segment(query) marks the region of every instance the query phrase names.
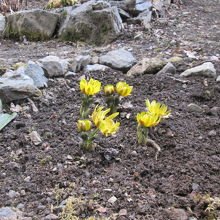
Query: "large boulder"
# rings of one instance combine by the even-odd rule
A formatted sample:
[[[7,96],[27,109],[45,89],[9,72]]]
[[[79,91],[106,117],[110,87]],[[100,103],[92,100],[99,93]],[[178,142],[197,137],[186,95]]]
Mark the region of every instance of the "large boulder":
[[[61,26],[58,35],[60,39],[76,42],[80,41],[85,42],[90,44],[101,45],[107,44],[111,42],[118,37],[122,30],[123,30],[123,26],[121,18],[118,12],[117,7],[111,7],[108,3],[104,1],[100,1],[96,2],[93,0],[85,3],[69,12],[65,20]]]
[[[34,85],[34,80],[28,76],[15,71],[9,71],[4,74],[0,79],[0,99],[5,103],[21,99],[24,99],[33,96],[41,96],[42,94],[40,90]]]
[[[40,10],[36,10],[22,11],[11,14],[6,17],[7,21],[4,33],[4,36],[10,38],[18,38],[18,39],[24,36],[29,40],[33,41],[38,40],[45,40],[50,39],[53,35],[55,31],[57,24],[58,24],[59,16],[58,14],[49,12],[44,10]]]

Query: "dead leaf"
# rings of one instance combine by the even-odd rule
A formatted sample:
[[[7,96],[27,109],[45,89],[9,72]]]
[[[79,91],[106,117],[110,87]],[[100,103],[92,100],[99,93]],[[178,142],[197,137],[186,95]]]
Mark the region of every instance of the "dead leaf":
[[[127,210],[125,209],[121,209],[119,212],[119,216],[123,216],[127,215]]]
[[[99,206],[96,210],[101,213],[105,213],[107,210],[105,207]]]

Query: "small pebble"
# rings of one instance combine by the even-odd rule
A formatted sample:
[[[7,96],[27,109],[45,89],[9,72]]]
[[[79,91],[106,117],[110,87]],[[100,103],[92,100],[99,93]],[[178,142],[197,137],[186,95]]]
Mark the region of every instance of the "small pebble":
[[[203,108],[202,108],[198,105],[194,103],[190,103],[187,107],[188,107],[189,111],[201,113],[204,112]]]
[[[13,190],[11,190],[8,192],[8,196],[11,198],[19,197],[20,195],[21,194]]]
[[[114,204],[117,200],[118,199],[114,196],[112,196],[108,201],[109,203]]]
[[[131,156],[137,156],[139,154],[135,151],[133,151],[129,154],[131,154]]]
[[[217,135],[217,132],[215,130],[211,130],[208,134],[209,137],[213,137]]]

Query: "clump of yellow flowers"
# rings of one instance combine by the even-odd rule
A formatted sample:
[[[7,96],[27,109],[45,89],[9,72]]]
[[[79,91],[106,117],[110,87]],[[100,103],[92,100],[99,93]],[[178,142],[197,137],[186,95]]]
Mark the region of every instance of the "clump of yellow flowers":
[[[80,2],[79,0],[49,0],[47,4],[46,8],[50,9],[51,8],[57,8],[62,7],[71,6]]]
[[[83,119],[87,118],[90,112],[90,107],[89,109],[91,102],[92,104],[93,98],[91,98],[101,90],[101,82],[97,80],[95,80],[91,78],[89,81],[86,81],[86,79],[82,79],[80,82],[80,89],[82,93],[82,103],[80,107],[80,114]]]
[[[96,106],[95,110],[93,112],[91,117],[92,121],[89,120],[78,120],[78,130],[81,131],[81,136],[83,141],[82,143],[82,147],[86,150],[93,150],[94,148],[93,141],[97,136],[97,132],[99,131],[106,136],[116,133],[119,127],[120,123],[118,122],[114,122],[114,118],[118,116],[119,113],[117,112],[108,116],[106,116],[110,111],[110,109],[104,110],[103,111],[104,107],[100,107]],[[92,125],[93,121],[94,127],[93,129]]]
[[[146,102],[146,106],[148,110],[147,112],[142,112],[137,114],[136,118],[138,123],[137,130],[138,143],[142,145],[144,145],[147,143],[148,139],[148,128],[151,127],[158,125],[162,119],[167,118],[169,118],[171,112],[166,105],[159,103],[161,102],[156,102],[154,99],[151,103],[147,98]]]
[[[125,97],[130,95],[133,89],[133,86],[129,86],[126,82],[118,82],[115,87],[112,85],[106,85],[104,88],[104,92],[106,96],[106,102],[108,106],[111,110],[111,113],[113,113],[117,111],[117,109],[119,102],[120,97]]]

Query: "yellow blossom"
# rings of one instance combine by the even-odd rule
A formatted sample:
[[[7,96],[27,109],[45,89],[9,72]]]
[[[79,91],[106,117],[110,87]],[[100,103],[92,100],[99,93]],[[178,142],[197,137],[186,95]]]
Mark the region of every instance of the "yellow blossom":
[[[170,112],[171,112],[166,105],[159,103],[161,102],[156,102],[154,99],[151,103],[147,98],[146,103],[146,105],[149,112],[153,115],[157,115],[161,117],[162,118],[167,118],[171,115]]]
[[[101,121],[100,126],[99,124],[99,129],[101,132],[102,133],[107,136],[110,134],[115,134],[117,131],[119,127],[120,123],[119,122],[115,122],[111,119],[107,118],[105,120]]]
[[[106,118],[105,118],[108,113],[110,112],[110,108],[106,109],[108,110],[104,110],[103,111],[104,107],[100,107],[96,106],[96,107],[92,114],[92,120],[97,128],[98,126],[99,128],[100,123],[105,119],[112,119],[116,117],[119,113],[117,112],[111,115]]]
[[[97,80],[95,80],[91,78],[88,83],[85,79],[82,79],[80,82],[80,90],[87,95],[94,95],[100,91],[101,87],[101,82]]]
[[[107,85],[104,87],[104,91],[105,95],[109,95],[113,94],[115,90],[113,85]]]
[[[133,87],[134,86],[130,86],[125,82],[118,82],[116,85],[116,92],[121,96],[125,96],[123,97],[130,95],[132,91]]]
[[[152,127],[158,124],[159,124],[159,123],[161,119],[161,117],[157,115],[152,115],[151,113],[147,112],[140,112],[142,113],[138,113],[136,118],[138,122],[138,124],[143,126],[146,127]]]
[[[92,124],[90,120],[78,120],[78,130],[81,131],[87,131],[91,130],[91,126]]]

